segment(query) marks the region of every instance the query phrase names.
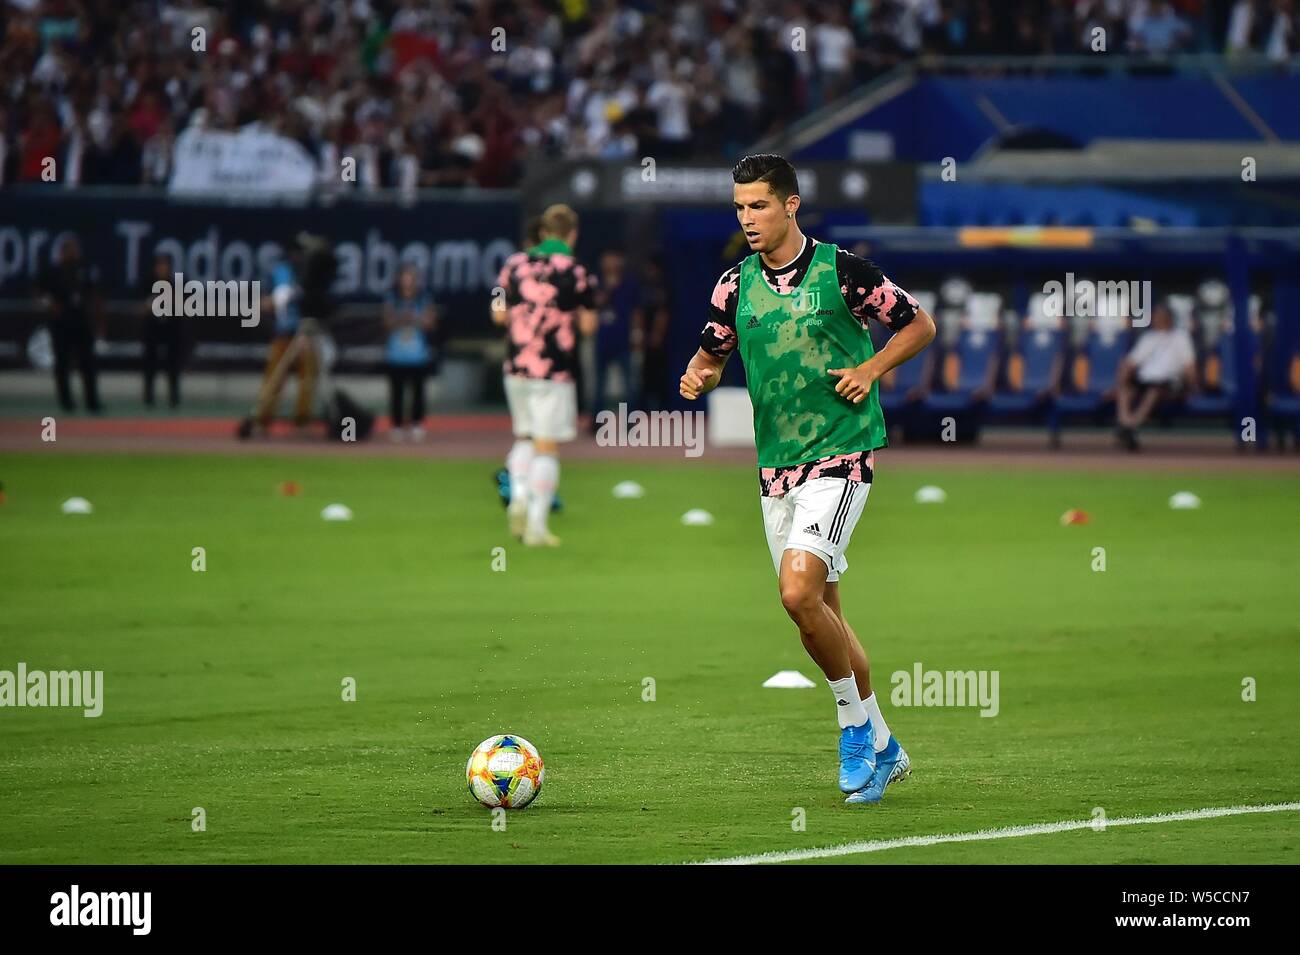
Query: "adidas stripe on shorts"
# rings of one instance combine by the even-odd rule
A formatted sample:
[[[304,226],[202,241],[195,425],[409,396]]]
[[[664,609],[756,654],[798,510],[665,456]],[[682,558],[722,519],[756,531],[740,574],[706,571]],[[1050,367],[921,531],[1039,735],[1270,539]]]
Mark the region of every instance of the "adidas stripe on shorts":
[[[835,582],[848,567],[845,552],[870,490],[870,484],[834,477],[820,477],[803,483],[782,497],[761,497],[761,503],[767,539],[775,568],[779,574],[783,551],[794,548],[811,552],[822,559],[828,569],[827,582]]]

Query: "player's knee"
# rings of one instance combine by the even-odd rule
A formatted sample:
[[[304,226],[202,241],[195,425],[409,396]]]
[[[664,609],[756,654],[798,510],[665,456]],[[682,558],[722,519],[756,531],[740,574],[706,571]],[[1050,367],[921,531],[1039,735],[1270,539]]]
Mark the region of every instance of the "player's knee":
[[[780,594],[782,605],[791,618],[797,621],[807,618],[819,610],[822,599],[820,589],[808,581],[795,578],[780,581]]]

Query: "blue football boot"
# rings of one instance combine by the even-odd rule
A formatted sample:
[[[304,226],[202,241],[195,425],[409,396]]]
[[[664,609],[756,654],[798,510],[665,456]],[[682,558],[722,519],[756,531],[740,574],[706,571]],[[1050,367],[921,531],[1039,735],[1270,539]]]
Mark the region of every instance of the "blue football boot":
[[[853,793],[867,786],[876,769],[876,758],[874,748],[874,733],[870,720],[860,726],[851,726],[842,728],[839,746],[840,766],[839,777],[839,787],[842,792]]]
[[[885,749],[875,754],[876,767],[868,783],[860,790],[853,793],[845,800],[847,804],[874,804],[880,802],[888,785],[905,778],[911,773],[910,760],[906,752],[892,735]]]

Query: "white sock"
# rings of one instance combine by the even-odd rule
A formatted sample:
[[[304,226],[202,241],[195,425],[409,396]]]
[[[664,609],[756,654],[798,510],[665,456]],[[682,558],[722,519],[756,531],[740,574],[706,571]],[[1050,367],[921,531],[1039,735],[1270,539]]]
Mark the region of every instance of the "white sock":
[[[556,455],[546,454],[536,454],[532,460],[528,476],[528,528],[535,533],[544,533],[547,529],[547,521],[559,479],[559,463]]]
[[[876,752],[882,752],[886,747],[890,739],[890,731],[884,719],[879,706],[876,693],[873,691],[869,697],[863,701],[863,705],[873,726],[874,732],[874,748]]]
[[[860,697],[853,674],[835,681],[826,680],[837,701],[836,709],[840,727],[860,726],[868,721],[869,716]]]
[[[506,465],[510,480],[510,508],[517,511],[522,510],[527,506],[529,473],[534,456],[534,448],[531,440],[520,439],[515,442],[506,458]]]

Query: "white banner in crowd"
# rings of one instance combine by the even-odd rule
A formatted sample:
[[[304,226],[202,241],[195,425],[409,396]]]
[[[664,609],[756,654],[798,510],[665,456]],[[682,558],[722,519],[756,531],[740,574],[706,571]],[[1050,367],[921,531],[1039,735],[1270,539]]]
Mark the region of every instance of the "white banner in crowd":
[[[235,132],[188,128],[177,137],[173,170],[168,190],[173,194],[212,196],[244,195],[262,197],[304,198],[309,195],[316,176],[315,162],[307,150],[294,140],[265,130],[254,124]]]

